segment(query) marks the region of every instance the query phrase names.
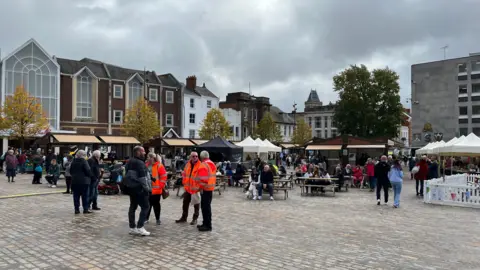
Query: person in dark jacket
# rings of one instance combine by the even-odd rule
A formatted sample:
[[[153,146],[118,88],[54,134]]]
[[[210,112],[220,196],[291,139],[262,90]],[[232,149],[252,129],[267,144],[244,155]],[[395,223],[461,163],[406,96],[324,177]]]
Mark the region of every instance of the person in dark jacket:
[[[411,173],[413,168],[415,167],[416,163],[415,157],[411,157],[408,163],[409,169],[410,174],[411,178],[410,180],[413,180],[413,173]]]
[[[386,205],[388,202],[388,195],[390,182],[389,181],[388,175],[390,170],[390,166],[388,162],[387,156],[383,155],[379,163],[375,165],[375,177],[377,181],[376,198],[377,196],[377,205],[380,205],[381,194],[381,190],[383,187],[384,193],[384,201]]]
[[[54,153],[53,154],[51,148],[50,150],[49,148],[48,153],[45,159],[45,166],[47,173],[49,170],[49,168],[51,164],[51,161],[57,158],[55,154]]]
[[[92,210],[96,210],[97,211],[102,209],[98,207],[97,198],[98,200],[98,186],[101,176],[102,170],[99,163],[100,159],[100,152],[99,150],[95,150],[92,154],[92,156],[88,161],[92,174],[92,181],[90,182],[89,193],[89,205],[91,206]]]
[[[145,164],[145,152],[144,148],[140,146],[136,146],[133,150],[134,157],[129,159],[129,161],[126,166],[126,176],[125,176],[127,192],[130,198],[130,204],[128,214],[130,231],[129,233],[133,235],[147,236],[151,233],[145,230],[144,225],[149,208],[149,197],[152,187],[152,179]],[[135,224],[135,213],[138,207],[139,205],[141,209],[137,224]]]
[[[438,162],[437,164],[436,160],[429,160],[427,161],[428,165],[428,176],[427,178],[428,180],[438,178]]]
[[[424,181],[427,180],[428,174],[428,165],[426,159],[428,158],[424,155],[421,159],[415,166],[419,166],[419,171],[414,175],[416,182],[416,195],[419,196],[423,196]]]
[[[78,150],[76,155],[71,164],[69,170],[71,177],[72,184],[71,188],[73,192],[73,197],[75,214],[80,214],[80,198],[82,199],[83,213],[86,214],[92,213],[89,209],[89,200],[88,196],[89,188],[92,177],[92,173],[87,161],[85,159],[87,153],[83,150]]]
[[[239,181],[243,179],[243,175],[245,174],[245,170],[242,164],[240,163],[238,163],[236,168],[235,171],[235,175],[234,173],[233,178],[235,185],[236,186],[240,186]]]
[[[261,200],[262,198],[262,193],[264,188],[268,188],[269,193],[270,197],[270,200],[274,201],[273,194],[273,186],[274,178],[273,173],[269,165],[265,165],[263,170],[261,174],[260,181],[261,181],[260,186],[259,184],[257,188],[258,190],[258,199]]]

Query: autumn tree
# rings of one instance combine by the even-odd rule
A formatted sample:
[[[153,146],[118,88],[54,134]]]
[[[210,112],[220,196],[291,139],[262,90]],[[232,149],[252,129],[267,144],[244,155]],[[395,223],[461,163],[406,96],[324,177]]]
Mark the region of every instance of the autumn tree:
[[[45,114],[43,111],[41,102],[36,98],[32,96],[21,86],[16,88],[14,95],[6,97],[4,105],[1,111],[2,117],[0,120],[0,129],[8,133],[10,137],[19,139],[21,148],[24,149],[24,141],[26,137],[33,137],[45,130],[49,128],[49,123]]]
[[[207,114],[203,120],[202,125],[199,131],[199,135],[201,139],[210,140],[218,136],[225,138],[228,138],[232,136],[232,131],[228,122],[225,118],[221,110],[216,108],[212,108]]]
[[[335,109],[334,117],[338,130],[342,134],[349,134],[362,137],[386,137],[393,138],[397,136],[398,129],[402,121],[402,117],[403,107],[400,101],[400,94],[399,77],[396,72],[386,68],[369,71],[365,65],[359,66],[352,66],[346,69],[339,74],[333,77],[334,90],[339,93],[339,100]]]
[[[160,126],[160,123],[153,107],[148,104],[148,100],[147,102],[144,98],[138,100],[134,103],[130,109],[127,109],[124,119],[123,126],[124,134],[135,137],[140,143],[144,144],[151,140],[151,139],[160,135],[162,130]]]
[[[280,129],[279,125],[276,124],[273,119],[270,113],[266,112],[260,121],[254,131],[255,133],[255,137],[259,137],[262,140],[268,139],[269,141],[274,142],[282,142],[283,138]]]
[[[301,146],[305,145],[306,143],[312,139],[312,131],[310,126],[305,122],[303,118],[296,120],[296,125],[293,132],[292,137],[292,143]]]

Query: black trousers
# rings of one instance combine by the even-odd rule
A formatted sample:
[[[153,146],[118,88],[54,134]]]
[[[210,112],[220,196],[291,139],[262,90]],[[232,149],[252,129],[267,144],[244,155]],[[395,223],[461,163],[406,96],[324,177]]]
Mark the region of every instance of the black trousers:
[[[213,196],[213,191],[203,191],[202,195],[201,196],[201,206],[203,221],[203,226],[208,228],[212,228],[212,219],[211,204]]]
[[[42,173],[43,172],[38,172],[34,171],[33,176],[32,184],[39,184],[41,183]]]
[[[80,197],[82,200],[82,206],[84,211],[88,210],[89,206],[88,205],[88,198],[89,184],[75,184],[71,186],[73,193],[73,195],[74,207],[76,211],[79,211],[80,203]]]
[[[388,180],[383,180],[377,179],[377,187],[376,192],[377,200],[380,200],[381,198],[381,191],[382,187],[384,191],[384,202],[387,203],[388,201],[388,195],[390,183]]]
[[[149,198],[149,202],[150,206],[146,216],[146,220],[149,220],[152,208],[153,208],[156,220],[160,220],[161,204],[160,205],[161,196],[163,196],[159,194],[157,195],[153,195],[151,194]]]
[[[129,212],[128,210],[129,226],[131,228],[142,228],[144,225],[145,220],[147,213],[149,209],[149,195],[142,191],[133,191],[129,192],[130,201]],[[135,213],[138,207],[139,205],[141,209],[139,216],[137,224],[135,224]]]
[[[424,181],[422,180],[416,180],[416,191],[417,195],[423,195]],[[420,190],[419,187],[419,183],[420,185]]]
[[[191,201],[191,194],[187,192],[185,192],[183,196],[183,200],[182,215],[181,219],[185,221],[188,217],[189,206]],[[194,211],[193,220],[197,220],[199,216],[199,214],[200,204],[196,204],[195,206],[194,204]]]
[[[71,188],[72,177],[71,176],[67,176],[65,177],[66,185],[66,192],[69,193]]]

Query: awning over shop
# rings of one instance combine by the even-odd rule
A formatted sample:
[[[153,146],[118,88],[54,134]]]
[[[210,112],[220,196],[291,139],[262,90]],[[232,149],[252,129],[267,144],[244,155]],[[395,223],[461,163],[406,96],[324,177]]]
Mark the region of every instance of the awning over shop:
[[[381,149],[385,148],[385,145],[348,145],[347,148],[350,149]]]
[[[140,143],[136,138],[127,136],[99,136],[100,139],[106,144],[140,144]]]
[[[209,140],[194,139],[191,139],[191,140],[194,144],[198,145],[208,142]]]
[[[306,150],[341,150],[342,146],[340,145],[308,145],[306,148]]]
[[[289,149],[287,148],[295,148],[299,146],[295,144],[281,144],[281,147]]]
[[[80,144],[99,144],[102,142],[95,137],[96,136],[90,135],[79,135],[59,134],[51,134],[51,139],[52,137],[55,141],[50,140],[50,144],[51,143]]]
[[[195,146],[195,144],[189,140],[187,139],[163,139],[164,142],[170,146],[185,147]]]

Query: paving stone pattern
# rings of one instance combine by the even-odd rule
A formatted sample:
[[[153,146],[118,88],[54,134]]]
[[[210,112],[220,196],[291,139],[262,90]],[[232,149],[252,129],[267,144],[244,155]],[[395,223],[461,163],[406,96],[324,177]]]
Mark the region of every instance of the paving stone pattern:
[[[220,196],[215,193],[213,201],[213,232],[201,233],[192,225],[173,223],[181,215],[181,200],[173,195],[162,203],[162,225],[147,224],[146,228],[153,233],[150,237],[128,236],[127,212],[129,201],[127,196],[100,196],[102,211],[89,215],[74,215],[71,195],[62,194],[4,199],[0,200],[0,269],[345,269],[480,269],[479,251],[480,239],[477,229],[480,222],[478,210],[473,209],[426,205],[414,195],[414,181],[405,180],[400,209],[375,204],[374,194],[364,190],[337,193],[337,196],[301,197],[298,187],[292,192],[287,200],[283,201],[283,194],[279,194],[276,201],[247,201],[239,188],[229,188]],[[7,183],[3,173],[0,177],[0,195],[45,191],[52,191],[45,185],[31,185],[31,175],[20,176],[16,183]],[[63,181],[58,188],[63,190]]]

